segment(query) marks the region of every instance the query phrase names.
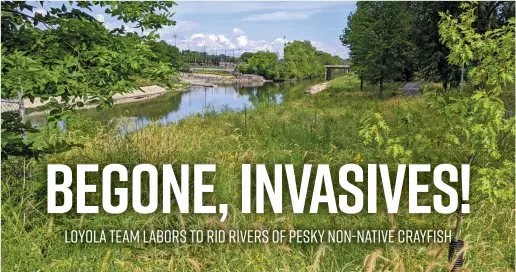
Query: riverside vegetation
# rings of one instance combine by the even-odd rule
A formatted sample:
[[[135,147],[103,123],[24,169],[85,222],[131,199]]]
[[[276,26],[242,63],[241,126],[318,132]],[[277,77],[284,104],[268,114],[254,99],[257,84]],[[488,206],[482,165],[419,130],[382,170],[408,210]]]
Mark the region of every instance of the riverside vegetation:
[[[403,188],[399,214],[389,214],[380,206],[376,214],[361,213],[354,215],[330,214],[323,208],[316,214],[294,214],[287,209],[283,214],[274,214],[267,206],[264,214],[240,214],[240,168],[242,163],[293,164],[297,167],[307,163],[337,166],[348,163],[387,163],[392,166],[400,163],[471,164],[471,213],[463,216],[460,238],[465,241],[465,271],[511,271],[514,258],[514,80],[514,17],[499,27],[477,33],[472,27],[476,20],[476,4],[463,4],[461,17],[456,18],[448,13],[440,13],[439,40],[449,51],[446,60],[455,69],[465,64],[467,83],[461,90],[436,88],[436,83],[423,83],[424,96],[401,97],[395,74],[375,75],[360,56],[366,40],[351,29],[342,37],[343,42],[355,45],[354,61],[360,64],[356,73],[332,81],[326,91],[310,96],[303,95],[308,85],[302,81],[283,93],[282,103],[257,103],[251,111],[207,111],[168,125],[151,124],[137,131],[121,135],[117,129],[72,113],[68,107],[49,113],[54,120],[68,116],[65,131],[52,124],[37,131],[20,125],[19,118],[2,119],[2,266],[8,271],[134,271],[205,270],[368,271],[449,271],[451,265],[447,259],[447,244],[220,244],[216,245],[104,244],[64,244],[64,230],[81,229],[222,229],[447,229],[455,229],[457,214],[408,215],[407,187]],[[178,214],[175,205],[171,214],[160,213],[144,215],[129,211],[119,215],[104,214],[80,215],[74,213],[51,215],[46,213],[46,166],[50,163],[65,163],[71,165],[82,163],[102,164],[119,163],[129,166],[144,163],[155,165],[217,163],[217,174],[205,178],[217,191],[206,199],[209,204],[229,203],[229,218],[220,223],[218,217]],[[27,31],[2,22],[2,33],[21,34],[10,40],[7,49],[20,48],[26,52],[8,54],[6,65],[2,67],[2,90],[14,92],[22,86],[27,92],[27,97],[52,96],[51,90],[68,96],[72,103],[74,95],[83,95],[103,100],[108,104],[110,95],[134,84],[132,76],[143,73],[153,79],[167,78],[172,69],[164,63],[152,63],[150,71],[133,64],[151,62],[153,52],[135,35],[119,37],[80,18],[80,26],[72,25],[74,16],[38,16],[38,21],[77,27],[92,27],[91,32],[106,38],[78,40],[75,49],[45,46],[55,58],[68,55],[67,62],[45,61],[30,48],[23,48],[18,38],[30,34],[43,43],[67,40],[73,32],[52,29]],[[165,17],[151,15],[167,6],[158,2],[136,2],[115,4],[103,2],[103,6],[129,20],[143,19],[150,28],[173,24]],[[355,26],[370,22],[363,16],[380,10],[382,16],[396,16],[397,5],[387,2],[359,3]],[[122,65],[118,68],[98,58],[120,58]],[[74,51],[83,49],[88,53],[86,59],[77,60]],[[86,201],[91,204],[100,204],[99,194],[92,194]],[[382,81],[383,98],[379,98],[374,83]],[[93,174],[87,182],[99,185],[101,177]],[[2,12],[17,8],[18,2],[2,6]],[[108,93],[98,93],[95,83],[107,86]],[[72,13],[64,6],[53,13],[60,15]],[[97,69],[106,75],[101,82],[95,82]],[[112,48],[123,47],[130,59]],[[32,158],[32,150],[42,151],[38,159]],[[83,74],[79,82],[73,75],[74,71]],[[430,177],[423,176],[421,182],[431,184]],[[87,8],[91,2],[79,2]],[[77,89],[67,88],[72,82]],[[291,201],[284,199],[285,208]],[[366,82],[362,88],[360,78]]]
[[[23,160],[11,160],[3,164],[2,203],[3,227],[2,259],[4,268],[16,270],[91,270],[112,271],[223,270],[268,270],[351,271],[387,269],[397,271],[448,271],[447,244],[279,244],[257,245],[253,244],[185,245],[151,245],[135,244],[121,245],[99,244],[95,245],[63,244],[63,231],[68,229],[269,229],[453,229],[456,215],[409,215],[407,209],[407,197],[402,197],[399,214],[387,214],[385,208],[380,208],[377,214],[361,213],[355,216],[331,214],[324,208],[317,214],[272,213],[245,215],[239,214],[240,200],[240,168],[242,163],[291,163],[298,167],[306,163],[326,163],[336,166],[347,163],[402,163],[408,154],[397,155],[367,141],[368,119],[382,117],[376,137],[388,137],[388,142],[400,136],[424,134],[430,142],[424,147],[417,141],[399,142],[400,147],[414,151],[410,158],[410,163],[462,163],[457,159],[468,152],[451,145],[441,137],[447,125],[438,108],[430,106],[436,101],[436,96],[429,94],[423,97],[407,98],[396,95],[384,100],[375,99],[374,86],[360,91],[358,78],[352,75],[333,81],[347,84],[345,89],[335,87],[313,96],[302,94],[307,85],[300,84],[285,93],[283,104],[261,103],[248,113],[230,111],[193,116],[177,123],[164,126],[156,124],[124,136],[100,123],[77,117],[70,119],[66,132],[49,128],[32,136],[37,144],[45,145],[62,139],[82,143],[84,147],[45,157],[38,161],[25,161],[25,168],[19,167]],[[179,214],[175,206],[171,214],[158,214],[145,215],[129,212],[119,215],[100,214],[92,215],[47,215],[45,209],[46,164],[65,162],[70,166],[79,163],[109,164],[120,163],[127,165],[150,163],[158,166],[165,163],[217,163],[217,175],[206,180],[215,185],[216,193],[207,199],[209,203],[228,203],[230,207],[229,219],[222,224],[217,217]],[[512,200],[513,182],[504,182],[499,188],[508,193],[505,198],[485,199],[478,186],[480,173],[472,177],[472,213],[464,218],[463,232],[466,243],[466,268],[478,271],[506,271],[512,266],[514,237]],[[500,160],[488,160],[481,155],[479,167],[514,159],[514,141],[510,138],[499,143]],[[397,85],[386,84],[387,93],[396,94]],[[505,181],[513,180],[512,171],[500,175]],[[100,184],[100,176],[92,176],[88,183]],[[99,204],[101,200],[93,195],[87,202]],[[408,193],[404,187],[403,196]],[[22,170],[26,171],[24,180]]]

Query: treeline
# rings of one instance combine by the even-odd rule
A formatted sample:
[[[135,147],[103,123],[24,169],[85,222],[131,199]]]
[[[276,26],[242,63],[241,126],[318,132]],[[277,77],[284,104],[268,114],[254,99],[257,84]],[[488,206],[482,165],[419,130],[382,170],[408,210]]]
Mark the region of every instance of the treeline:
[[[461,2],[436,1],[428,2],[413,1],[409,2],[385,1],[376,1],[372,2],[357,2],[357,10],[349,16],[347,26],[340,37],[342,44],[349,48],[354,71],[359,75],[360,79],[375,84],[379,84],[379,91],[381,97],[384,82],[401,80],[406,81],[416,78],[436,82],[442,82],[444,89],[459,84],[462,72],[462,65],[453,64],[449,62],[450,48],[443,43],[442,32],[446,30],[439,27],[443,15],[448,14],[458,19],[461,9]],[[479,2],[475,4],[474,14],[477,19],[471,23],[475,33],[481,35],[507,25],[510,18],[514,18],[514,2],[497,1],[499,2]],[[474,62],[463,63],[466,70],[475,66]],[[463,55],[473,54],[464,47]]]
[[[146,43],[151,49],[155,56],[152,60],[166,62],[172,65],[175,69],[179,70],[188,69],[190,64],[203,65],[212,65],[217,66],[224,62],[237,64],[240,63],[247,63],[248,59],[254,54],[251,52],[246,52],[239,56],[233,56],[226,54],[218,54],[217,50],[213,51],[214,54],[192,50],[184,50],[180,51],[177,47],[162,41],[149,40]],[[219,50],[219,52],[225,52],[232,51],[234,50]]]
[[[343,64],[345,61],[338,56],[332,56],[331,54],[317,50],[309,41],[294,41],[286,44],[284,48],[284,58],[279,61],[277,53],[261,51],[254,53],[247,52],[242,55],[241,59],[244,63],[240,64],[237,68],[239,72],[246,74],[255,74],[263,76],[267,79],[279,80],[302,79],[316,78],[324,76],[325,70],[324,65],[330,65]]]
[[[230,56],[223,54],[209,54],[205,52],[200,52],[192,50],[185,50],[181,51],[175,46],[171,45],[164,41],[149,40],[146,43],[154,54],[153,58],[151,59],[158,62],[161,61],[168,63],[177,70],[187,69],[189,64],[218,65],[222,62],[228,62],[235,63],[240,62],[240,58]]]
[[[245,52],[239,57],[234,57],[223,54],[211,54],[190,50],[186,50],[180,51],[178,48],[163,41],[149,40],[146,43],[150,48],[154,55],[151,59],[157,62],[161,61],[171,64],[175,69],[180,70],[187,69],[189,64],[212,65],[219,65],[223,62],[238,64],[237,71],[244,74],[255,74],[263,76],[267,79],[278,80],[303,79],[323,77],[326,71],[324,65],[334,65],[346,63],[343,59],[325,52],[317,50],[309,41],[297,41],[286,43],[284,50],[284,58],[280,60],[277,54],[273,52],[259,51],[255,53],[251,52]]]

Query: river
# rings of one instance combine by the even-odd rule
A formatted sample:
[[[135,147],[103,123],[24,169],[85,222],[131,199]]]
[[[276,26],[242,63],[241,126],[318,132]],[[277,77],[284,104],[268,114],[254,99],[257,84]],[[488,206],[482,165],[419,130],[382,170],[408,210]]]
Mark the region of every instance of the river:
[[[272,103],[277,104],[282,103],[284,93],[294,88],[298,88],[301,93],[305,87],[310,86],[311,81],[305,81],[298,83],[287,82],[279,83],[267,82],[260,86],[241,86],[235,85],[211,87],[202,87],[192,86],[187,91],[166,93],[160,96],[128,103],[117,104],[110,108],[99,110],[92,108],[77,111],[81,114],[89,117],[94,120],[100,121],[106,124],[123,122],[124,124],[122,131],[130,131],[136,128],[140,128],[150,123],[158,122],[161,124],[165,124],[178,121],[186,117],[197,114],[205,114],[207,111],[238,110],[250,109],[259,103]],[[38,126],[45,123],[46,115],[34,115],[29,117],[32,123]],[[62,121],[59,125],[65,130],[65,125]]]

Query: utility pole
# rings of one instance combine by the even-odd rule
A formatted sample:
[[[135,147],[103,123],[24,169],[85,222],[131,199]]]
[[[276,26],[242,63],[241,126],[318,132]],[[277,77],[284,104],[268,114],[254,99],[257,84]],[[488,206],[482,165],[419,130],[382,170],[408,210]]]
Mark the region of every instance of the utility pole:
[[[284,34],[283,39],[283,57],[284,59],[285,49],[286,41],[286,37]],[[279,56],[278,57],[279,59]]]
[[[175,34],[173,34],[174,41],[174,45],[177,49],[177,41],[176,38],[177,40],[177,35]]]

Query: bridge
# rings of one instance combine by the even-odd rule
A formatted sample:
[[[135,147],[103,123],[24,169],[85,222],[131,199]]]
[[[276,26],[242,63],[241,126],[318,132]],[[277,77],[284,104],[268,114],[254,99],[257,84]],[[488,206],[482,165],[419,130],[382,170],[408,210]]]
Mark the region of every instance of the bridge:
[[[333,70],[344,70],[348,73],[350,72],[351,66],[349,65],[324,65],[326,69],[325,80],[330,80],[331,78],[331,74]]]

